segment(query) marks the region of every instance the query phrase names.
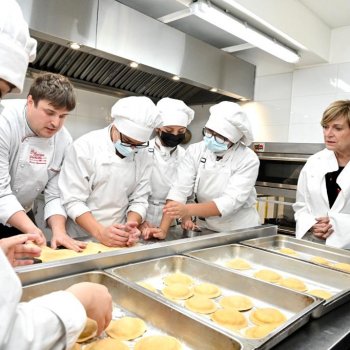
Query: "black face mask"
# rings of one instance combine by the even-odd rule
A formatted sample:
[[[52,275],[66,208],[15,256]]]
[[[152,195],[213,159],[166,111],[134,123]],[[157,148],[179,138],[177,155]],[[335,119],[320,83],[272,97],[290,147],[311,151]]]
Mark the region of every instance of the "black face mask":
[[[181,143],[185,138],[185,133],[181,134],[175,135],[171,133],[167,133],[163,131],[161,131],[160,136],[160,138],[164,146],[169,147],[175,147]]]

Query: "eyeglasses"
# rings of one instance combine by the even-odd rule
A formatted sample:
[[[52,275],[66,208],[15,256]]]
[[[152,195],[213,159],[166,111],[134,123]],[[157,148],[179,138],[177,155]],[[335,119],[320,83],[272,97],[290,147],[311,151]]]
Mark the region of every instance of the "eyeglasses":
[[[120,134],[120,140],[122,145],[126,147],[132,147],[137,149],[141,149],[145,148],[149,146],[149,141],[143,143],[137,144],[123,141],[124,136],[123,134],[119,132]]]
[[[228,139],[220,135],[209,129],[205,127],[204,127],[202,131],[203,136],[207,137],[209,138],[214,137],[215,141],[220,144],[224,144],[224,143],[228,144],[231,142]]]

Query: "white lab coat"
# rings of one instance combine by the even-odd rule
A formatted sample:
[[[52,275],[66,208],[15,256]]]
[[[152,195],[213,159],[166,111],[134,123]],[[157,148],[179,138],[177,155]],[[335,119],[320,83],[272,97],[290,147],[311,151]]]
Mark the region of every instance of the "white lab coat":
[[[203,141],[189,146],[183,159],[179,167],[176,180],[167,197],[169,199],[185,203],[187,198],[193,191],[195,194],[199,203],[211,201],[213,200],[222,216],[218,217],[208,217],[205,221],[207,228],[217,231],[229,231],[259,225],[259,217],[256,208],[256,192],[254,186],[258,174],[259,160],[257,156],[252,150],[240,143],[238,143],[228,150],[220,161],[216,161],[216,155],[207,149]]]
[[[147,212],[146,220],[155,226],[159,226],[161,221],[163,212],[162,212],[166,199],[168,193],[172,184],[175,180],[178,167],[185,153],[185,150],[182,146],[178,145],[175,150],[161,145],[161,142],[157,136],[156,138],[150,141],[148,151],[152,161],[152,171],[150,183],[151,185],[151,194],[148,200],[149,204]]]
[[[85,325],[86,319],[86,312],[82,305],[73,294],[65,291],[58,291],[32,300],[28,302],[19,303],[22,293],[22,289],[20,281],[0,248],[0,315],[1,319],[0,336],[0,349],[7,350],[21,349],[32,350],[55,350],[70,349],[74,344]]]
[[[89,235],[86,231],[74,223],[77,217],[87,212],[91,212],[95,219],[106,227],[116,223],[125,223],[129,211],[137,212],[144,219],[146,215],[150,190],[149,180],[151,169],[151,160],[147,153],[147,149],[140,150],[133,156],[121,159],[116,153],[115,147],[110,137],[111,125],[103,129],[93,131],[81,137],[74,142],[67,153],[59,179],[59,185],[61,192],[62,203],[66,210],[68,216],[73,220],[68,220],[68,233],[73,237],[79,237]]]
[[[37,196],[43,191],[45,196],[44,219],[56,214],[66,216],[65,211],[60,202],[60,196],[57,182],[66,149],[72,141],[70,134],[64,127],[51,138],[45,138],[37,137],[30,128],[26,120],[26,100],[7,100],[1,103],[5,106],[0,116],[0,223],[5,224],[12,215],[17,212],[23,210],[27,212],[32,209],[33,203]]]
[[[292,206],[295,212],[296,228],[296,238],[302,238],[306,233],[316,222],[315,218],[328,216],[333,227],[334,232],[326,239],[326,245],[341,248],[350,248],[350,164],[349,162],[337,178],[337,182],[341,189],[333,206],[330,209],[328,198],[325,178],[325,174],[330,172],[337,171],[339,167],[334,152],[326,149],[324,149],[310,157],[300,173],[297,190],[296,203]]]

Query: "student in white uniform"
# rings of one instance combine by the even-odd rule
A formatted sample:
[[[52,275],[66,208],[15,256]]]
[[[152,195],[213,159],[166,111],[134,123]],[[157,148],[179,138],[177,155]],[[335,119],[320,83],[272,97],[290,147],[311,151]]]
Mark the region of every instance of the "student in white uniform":
[[[296,202],[293,206],[295,211],[296,229],[296,238],[302,238],[308,233],[322,241],[327,245],[340,248],[350,249],[350,126],[350,100],[340,100],[332,103],[324,112],[321,122],[326,148],[310,157],[301,172],[298,181]]]
[[[71,235],[80,236],[91,235],[107,246],[127,246],[132,245],[137,241],[140,234],[138,227],[145,219],[148,205],[148,198],[150,191],[149,181],[151,169],[151,161],[146,152],[153,129],[161,125],[161,119],[154,103],[148,97],[132,97],[122,98],[113,105],[111,114],[115,121],[104,129],[93,131],[81,137],[75,141],[66,156],[59,179],[62,201],[70,218],[68,231]]]
[[[176,180],[171,188],[167,197],[167,203],[164,208],[164,215],[159,229],[158,238],[166,237],[170,221],[174,218],[184,218],[186,222],[182,224],[186,227],[191,228],[190,217],[197,217],[197,225],[216,231],[229,231],[259,225],[259,216],[256,209],[256,192],[254,186],[258,174],[259,162],[257,155],[248,147],[252,141],[252,133],[250,124],[245,113],[237,103],[225,101],[210,107],[210,116],[203,130],[204,139],[200,142],[190,145],[187,150],[184,158],[179,167]],[[186,198],[194,193],[197,203],[186,203]]]
[[[19,303],[22,292],[20,281],[12,267],[32,263],[32,260],[21,260],[25,258],[38,256],[41,248],[25,244],[28,241],[42,242],[41,235],[37,234],[21,234],[0,240],[0,316],[1,320],[0,335],[0,348],[5,350],[20,349],[51,349],[58,350],[71,348],[85,325],[87,316],[97,320],[99,333],[107,326],[111,318],[112,300],[110,295],[104,286],[91,283],[79,283],[63,291],[49,294],[25,303]],[[36,41],[30,37],[27,25],[24,20],[18,4],[12,0],[0,0],[0,94],[1,98],[12,90],[21,92],[28,63],[35,58]]]
[[[79,252],[85,247],[85,243],[74,240],[67,235],[65,227],[66,219],[66,213],[60,202],[60,195],[57,180],[67,147],[72,141],[71,136],[63,126],[65,119],[70,111],[74,109],[76,103],[73,87],[67,78],[57,74],[45,73],[37,77],[31,85],[27,99],[12,99],[2,103],[5,107],[1,113],[0,126],[0,237],[6,237],[21,233],[39,233],[44,238],[42,231],[36,226],[32,210],[34,201],[43,190],[45,199],[44,218],[52,231],[51,246],[55,249],[59,244]]]
[[[151,192],[148,201],[149,203],[146,220],[142,225],[142,235],[146,240],[149,235],[147,228],[159,227],[162,217],[164,204],[172,183],[174,182],[179,165],[185,153],[185,149],[180,145],[184,140],[187,127],[193,119],[194,115],[194,111],[186,105],[183,101],[169,98],[163,98],[156,104],[162,119],[162,127],[156,129],[156,137],[150,141],[150,144],[148,149],[149,155],[152,159]]]

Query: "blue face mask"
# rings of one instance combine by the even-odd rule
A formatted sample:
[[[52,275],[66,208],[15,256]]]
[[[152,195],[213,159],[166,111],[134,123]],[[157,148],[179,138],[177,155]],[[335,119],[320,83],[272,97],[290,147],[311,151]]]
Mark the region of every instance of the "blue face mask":
[[[216,141],[214,137],[210,137],[204,136],[203,139],[208,149],[213,152],[216,153],[224,152],[228,150],[228,145],[225,143],[221,144]]]
[[[116,149],[119,153],[125,157],[127,157],[131,156],[135,153],[136,149],[134,148],[123,145],[120,140],[117,140],[114,144]]]

